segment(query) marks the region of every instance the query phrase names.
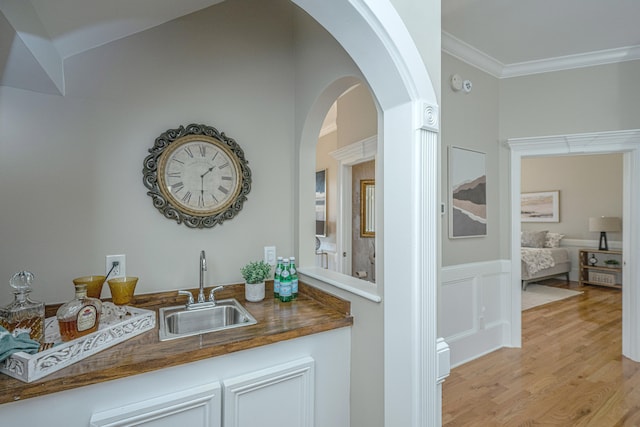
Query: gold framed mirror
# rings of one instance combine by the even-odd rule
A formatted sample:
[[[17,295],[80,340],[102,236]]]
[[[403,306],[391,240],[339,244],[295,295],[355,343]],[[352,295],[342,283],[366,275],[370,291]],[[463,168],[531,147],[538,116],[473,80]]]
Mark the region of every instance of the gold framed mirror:
[[[375,237],[375,180],[370,179],[360,181],[360,237]]]

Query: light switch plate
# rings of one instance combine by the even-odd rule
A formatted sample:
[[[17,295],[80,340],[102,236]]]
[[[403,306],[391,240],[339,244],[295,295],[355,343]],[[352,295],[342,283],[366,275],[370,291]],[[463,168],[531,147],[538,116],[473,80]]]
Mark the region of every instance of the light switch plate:
[[[275,266],[276,264],[276,247],[274,246],[265,246],[264,249],[264,261],[270,265]]]

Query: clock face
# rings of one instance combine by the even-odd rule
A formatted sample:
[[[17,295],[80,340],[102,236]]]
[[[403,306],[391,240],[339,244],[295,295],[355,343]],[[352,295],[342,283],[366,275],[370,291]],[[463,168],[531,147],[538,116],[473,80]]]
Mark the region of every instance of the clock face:
[[[190,228],[210,228],[232,219],[241,211],[251,189],[251,171],[242,149],[236,141],[213,127],[201,124],[192,124],[165,131],[157,138],[143,162],[143,183],[154,206],[168,219],[173,220]]]
[[[182,211],[197,216],[209,216],[225,210],[236,198],[240,190],[240,165],[231,151],[220,141],[212,137],[201,135],[189,135],[174,141],[163,153],[159,160],[158,167],[158,188],[167,200]]]

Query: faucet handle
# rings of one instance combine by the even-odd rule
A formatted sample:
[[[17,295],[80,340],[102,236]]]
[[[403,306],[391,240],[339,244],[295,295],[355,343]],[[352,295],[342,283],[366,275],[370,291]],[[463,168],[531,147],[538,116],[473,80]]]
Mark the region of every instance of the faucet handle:
[[[188,291],[180,290],[178,290],[178,295],[184,295],[188,297],[187,307],[188,306],[194,304],[194,298],[192,293]]]
[[[223,286],[219,286],[210,290],[209,297],[209,301],[211,302],[215,302],[215,300],[214,293],[218,291],[223,289]]]

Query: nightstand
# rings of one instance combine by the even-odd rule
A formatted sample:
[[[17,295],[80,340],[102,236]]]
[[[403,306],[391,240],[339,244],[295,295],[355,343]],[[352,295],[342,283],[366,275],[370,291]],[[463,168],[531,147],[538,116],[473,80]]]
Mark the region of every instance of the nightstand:
[[[622,285],[622,250],[604,250],[585,248],[579,250],[579,285],[594,285],[603,286],[621,289]]]

